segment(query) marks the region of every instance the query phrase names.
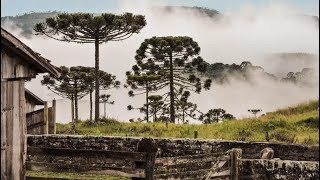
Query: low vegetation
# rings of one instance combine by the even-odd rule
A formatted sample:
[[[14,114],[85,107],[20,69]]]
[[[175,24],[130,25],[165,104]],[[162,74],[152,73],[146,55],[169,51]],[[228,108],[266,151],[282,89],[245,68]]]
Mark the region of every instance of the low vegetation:
[[[196,124],[169,124],[168,129],[164,123],[140,123],[136,122],[130,123],[125,123],[112,119],[103,119],[98,123],[91,123],[88,121],[82,121],[78,123],[76,134],[83,135],[123,136],[158,137],[194,138],[194,132],[198,131],[198,138],[209,139],[222,139],[231,140],[254,141],[264,141],[299,144],[312,145],[319,146],[319,101],[311,101],[306,103],[269,113],[256,118],[252,118],[237,120],[230,120],[219,123],[195,125]],[[71,124],[57,124],[57,133],[64,134],[68,133],[69,129],[71,128]]]

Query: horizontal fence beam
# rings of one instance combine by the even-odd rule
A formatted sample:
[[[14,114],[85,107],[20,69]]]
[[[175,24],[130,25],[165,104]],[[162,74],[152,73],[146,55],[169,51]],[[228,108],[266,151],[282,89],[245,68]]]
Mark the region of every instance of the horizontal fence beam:
[[[230,160],[230,156],[223,153],[215,153],[213,154],[206,154],[194,155],[182,156],[172,157],[160,158],[156,158],[155,163],[156,166],[168,166],[182,164],[194,163],[198,162],[215,161],[219,160],[224,161]]]
[[[27,160],[26,165],[26,169],[32,171],[39,171],[60,172],[78,172],[89,174],[111,175],[114,176],[133,177],[144,178],[145,176],[145,169],[137,169],[118,167],[97,166],[87,165],[68,164],[54,163],[34,162],[28,162]]]
[[[27,150],[27,154],[29,155],[42,156],[48,155],[53,156],[58,156],[79,157],[94,157],[111,159],[128,160],[134,161],[145,162],[146,160],[146,153],[144,152],[134,152],[118,151],[98,150],[77,149],[57,148],[52,148],[32,147],[28,147]]]
[[[46,125],[47,124],[43,121],[39,122],[38,122],[27,126],[27,129],[30,130],[35,129],[33,128],[38,128],[38,127]]]
[[[43,113],[44,109],[43,107],[42,109],[40,109],[27,113],[26,114],[27,117],[32,116],[34,114]]]

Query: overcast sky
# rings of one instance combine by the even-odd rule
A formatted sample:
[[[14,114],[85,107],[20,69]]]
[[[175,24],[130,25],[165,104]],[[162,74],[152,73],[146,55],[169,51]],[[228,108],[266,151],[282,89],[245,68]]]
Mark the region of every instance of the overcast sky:
[[[50,11],[87,12],[95,13],[102,12],[129,12],[146,15],[147,26],[139,33],[124,41],[107,43],[100,46],[100,69],[115,75],[124,84],[126,79],[125,73],[136,63],[134,57],[136,50],[144,39],[154,36],[189,36],[199,43],[201,50],[201,56],[209,63],[240,63],[245,60],[263,67],[267,72],[283,76],[290,72],[297,72],[306,67],[318,67],[319,59],[306,62],[300,59],[287,61],[278,60],[270,62],[269,59],[265,59],[265,54],[284,52],[300,52],[318,54],[319,50],[319,25],[312,19],[299,14],[305,14],[318,15],[318,9],[319,1],[314,0],[209,0],[87,0],[1,0],[2,16],[22,14],[33,11],[38,12]],[[224,85],[213,84],[211,90],[203,91],[200,95],[194,94],[190,97],[190,101],[198,104],[199,110],[205,112],[213,108],[222,108],[239,118],[249,116],[247,109],[256,108],[262,109],[267,112],[312,99],[318,99],[319,81],[311,88],[269,81],[259,77],[254,77],[258,79],[255,84],[237,81]],[[21,36],[21,30],[11,26],[9,21],[2,26],[34,50],[57,66],[94,66],[94,46],[90,44],[85,45],[81,44],[61,42],[39,36],[28,38]],[[128,97],[128,89],[121,88],[101,93],[111,94],[112,100],[116,100],[115,104],[106,108],[107,115],[122,121],[127,121],[131,118],[143,117],[138,111],[127,111],[127,104],[139,108],[144,102],[144,96]],[[53,98],[57,98],[57,122],[70,122],[70,102],[55,95],[40,83],[42,76],[40,76],[27,83],[27,88],[44,100],[50,102]],[[205,16],[186,10],[177,10],[170,13],[154,11],[152,7],[159,5],[178,5],[208,7],[223,12],[226,16],[220,21],[215,21]],[[79,102],[79,117],[86,120],[89,116],[89,100],[88,96]],[[104,106],[100,106],[102,115]]]
[[[83,12],[108,12],[117,11],[120,5],[124,1],[133,1],[131,0],[66,0],[9,0],[1,0],[1,16],[14,16],[16,15],[34,11],[36,12],[51,11]],[[176,5],[195,6],[206,7],[218,10],[219,11],[231,11],[237,9],[246,5],[265,6],[275,2],[285,4],[303,9],[306,14],[319,15],[319,0],[134,0],[137,1],[146,1],[151,2],[155,4],[159,4],[163,3],[171,5]]]

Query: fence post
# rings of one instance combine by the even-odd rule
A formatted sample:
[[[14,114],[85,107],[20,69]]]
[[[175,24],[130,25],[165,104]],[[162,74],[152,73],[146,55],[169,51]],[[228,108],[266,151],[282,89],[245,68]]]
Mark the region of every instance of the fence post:
[[[230,175],[230,179],[233,180],[238,180],[239,178],[239,164],[242,154],[242,150],[240,149],[233,148],[232,150],[231,148],[230,156],[231,160]]]
[[[145,170],[145,178],[137,178],[133,177],[132,180],[138,180],[142,179],[149,180],[153,180],[153,178],[155,162],[156,153],[158,148],[156,143],[150,138],[144,138],[138,143],[137,152],[145,152],[146,154],[146,162],[135,162],[135,167],[140,168],[144,168]]]
[[[43,130],[43,134],[48,134],[48,106],[47,102],[44,102],[44,123]]]
[[[49,116],[50,116],[49,121],[49,134],[56,134],[56,102],[55,98],[52,102],[52,105],[51,110]]]
[[[198,131],[194,131],[194,139],[197,139],[198,137]]]

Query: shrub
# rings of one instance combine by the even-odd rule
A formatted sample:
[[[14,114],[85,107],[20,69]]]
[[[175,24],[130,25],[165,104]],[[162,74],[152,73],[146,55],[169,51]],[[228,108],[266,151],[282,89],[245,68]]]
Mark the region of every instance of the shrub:
[[[138,133],[146,133],[151,132],[151,127],[145,125],[143,126],[139,129]]]
[[[291,144],[296,142],[296,134],[294,134],[294,133],[284,129],[277,129],[272,133],[271,138],[274,138],[275,140],[284,142],[291,143]]]
[[[287,127],[288,123],[284,120],[280,119],[280,120],[271,119],[273,120],[270,120],[266,123],[264,124],[262,128],[263,128],[264,131],[269,131],[279,128],[283,128]]]
[[[301,125],[312,128],[318,128],[319,130],[319,117],[311,117],[309,118],[308,118],[304,120],[298,122],[298,123],[296,124]]]
[[[303,142],[302,143],[302,144],[307,145],[313,145],[314,144],[314,140],[309,136],[308,138],[305,138]]]
[[[241,141],[246,141],[247,138],[253,134],[249,131],[244,129],[242,129],[242,130],[238,132],[238,137],[235,139]]]

